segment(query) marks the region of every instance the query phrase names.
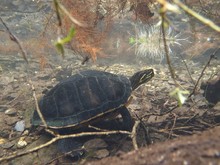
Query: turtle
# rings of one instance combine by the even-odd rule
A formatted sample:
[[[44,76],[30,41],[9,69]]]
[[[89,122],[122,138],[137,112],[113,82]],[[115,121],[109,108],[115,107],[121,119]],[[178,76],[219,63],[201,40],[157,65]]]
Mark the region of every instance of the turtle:
[[[154,75],[153,69],[148,69],[139,71],[129,78],[125,76],[111,73],[105,71],[91,70],[87,70],[81,71],[74,75],[60,82],[41,98],[39,102],[39,107],[42,114],[49,128],[57,130],[63,130],[67,128],[74,129],[78,128],[83,127],[91,123],[102,122],[102,118],[107,118],[113,116],[113,114],[121,114],[123,121],[123,126],[124,130],[130,131],[133,125],[131,116],[126,106],[127,103],[131,95],[132,91],[139,87],[140,85],[149,81]],[[32,126],[39,126],[43,124],[36,110],[34,112],[32,119]],[[66,147],[70,148],[71,145],[65,140],[60,140],[60,146],[61,150],[66,151]],[[81,146],[76,141],[72,142],[74,148]]]

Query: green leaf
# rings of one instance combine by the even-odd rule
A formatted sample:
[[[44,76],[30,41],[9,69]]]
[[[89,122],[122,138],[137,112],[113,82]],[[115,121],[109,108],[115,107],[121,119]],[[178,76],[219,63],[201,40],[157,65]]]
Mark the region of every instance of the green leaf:
[[[59,53],[60,52],[62,56],[63,58],[64,56],[64,49],[63,44],[62,44],[58,42],[56,42],[55,45]]]
[[[177,99],[179,107],[180,106],[182,106],[185,102],[187,100],[187,96],[185,96],[189,94],[189,91],[187,90],[182,90],[178,88],[174,88],[176,89],[170,92],[170,96],[171,96]]]
[[[129,40],[129,44],[134,44],[135,42],[135,38],[134,37],[130,37]]]
[[[59,52],[63,55],[61,56],[64,57],[64,44],[65,44],[71,41],[73,37],[75,34],[75,30],[72,26],[67,36],[66,37],[61,39],[62,38],[58,38],[56,42],[54,44],[56,47],[58,51]]]
[[[68,35],[66,35],[68,36],[64,38],[59,41],[61,44],[65,44],[71,41],[73,37],[75,34],[75,30],[72,26],[71,28]]]

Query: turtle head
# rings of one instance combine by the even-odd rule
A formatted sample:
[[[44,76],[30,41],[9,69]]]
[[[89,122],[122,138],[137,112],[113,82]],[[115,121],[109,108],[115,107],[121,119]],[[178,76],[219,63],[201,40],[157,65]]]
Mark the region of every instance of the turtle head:
[[[134,90],[142,84],[148,82],[154,75],[154,73],[153,69],[148,69],[146,70],[140,71],[135,73],[130,79],[131,84],[132,88],[132,90]]]

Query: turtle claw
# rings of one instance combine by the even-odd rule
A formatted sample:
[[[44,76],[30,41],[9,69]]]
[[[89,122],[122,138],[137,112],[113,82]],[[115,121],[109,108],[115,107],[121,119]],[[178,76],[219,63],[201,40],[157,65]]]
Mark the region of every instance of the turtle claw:
[[[70,157],[75,160],[80,160],[83,156],[84,158],[85,152],[84,150],[79,150],[81,151],[71,151],[67,153],[64,154],[69,157]]]
[[[82,148],[82,143],[78,141],[74,138],[68,138],[66,139],[62,139],[58,141],[58,150],[65,155],[74,159],[77,160],[81,159],[85,154],[86,151],[83,149]]]

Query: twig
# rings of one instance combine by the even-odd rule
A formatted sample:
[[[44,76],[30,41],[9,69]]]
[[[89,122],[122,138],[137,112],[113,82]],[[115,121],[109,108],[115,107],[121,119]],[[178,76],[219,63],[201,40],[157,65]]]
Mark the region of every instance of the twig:
[[[165,129],[163,129],[159,130],[154,128],[150,128],[150,130],[156,132],[156,133],[160,133],[169,134],[167,135],[171,134]],[[181,135],[172,134],[173,137],[179,137]]]
[[[28,65],[27,54],[25,50],[24,50],[22,45],[21,44],[19,40],[10,30],[6,24],[2,19],[0,16],[0,20],[6,29],[9,34],[11,40],[15,42],[18,46],[21,51],[23,59],[25,60]]]
[[[138,150],[137,137],[137,127],[139,126],[140,122],[141,121],[135,121],[135,123],[132,130],[132,134],[131,138],[132,136],[132,141],[134,149],[137,150]]]
[[[150,145],[152,142],[149,134],[149,130],[150,129],[146,128],[145,124],[142,119],[143,118],[140,118],[135,112],[135,115],[140,122],[140,126],[144,129],[145,137],[145,138],[147,145]]]
[[[215,50],[211,56],[210,54],[210,57],[208,61],[202,71],[195,85],[193,90],[189,96],[187,97],[189,98],[195,93],[200,80],[203,76],[206,69],[210,64],[210,63],[213,58],[216,58],[215,55],[216,54],[219,49],[220,51],[220,48],[219,48]]]
[[[61,158],[69,155],[73,152],[75,151],[79,151],[83,149],[75,149],[73,150],[72,150],[68,152],[61,154],[58,156],[45,163],[44,165],[50,165],[55,161]],[[54,164],[56,164],[55,162]]]
[[[182,126],[173,128],[169,129],[165,129],[168,131],[172,131],[170,130],[174,131],[177,130],[190,129],[194,127],[192,126]]]
[[[172,132],[176,124],[176,121],[177,117],[174,113],[174,121],[169,133],[168,139],[170,139],[171,135],[172,137]]]
[[[195,114],[190,118],[186,121],[185,120],[184,125],[188,123],[190,121],[197,117],[199,114],[200,113],[197,113]]]
[[[0,162],[7,160],[8,160],[25,155],[39,150],[50,145],[59,140],[67,138],[72,138],[86,136],[102,135],[119,134],[124,134],[131,135],[131,133],[127,131],[122,131],[118,130],[120,131],[116,131],[100,132],[87,132],[75,134],[65,135],[57,135],[57,136],[53,138],[49,141],[48,142],[34,148],[21,152],[16,152],[11,155],[4,157],[0,158]]]
[[[110,130],[104,129],[103,129],[90,125],[88,125],[88,128],[91,128],[97,131],[108,131]]]
[[[144,115],[142,118],[144,118],[148,116],[153,116],[151,115],[156,116],[162,116],[167,114],[171,112],[180,106],[177,105],[176,106],[169,110],[163,113],[158,114],[160,113],[152,113]]]
[[[191,80],[194,85],[195,85],[195,83],[194,79],[193,79],[191,74],[190,73],[188,66],[181,54],[180,55],[180,56],[182,60],[182,61],[184,64],[188,73],[188,75],[189,75]]]
[[[220,27],[216,24],[210,20],[200,15],[194,11],[189,8],[179,0],[173,0],[174,3],[183,9],[183,10],[197,19],[201,22],[207,25],[218,32],[220,32]]]
[[[214,125],[212,124],[210,124],[206,122],[201,119],[197,119],[197,121],[206,126],[210,128],[214,127]]]
[[[169,52],[166,40],[165,25],[166,24],[165,19],[165,11],[162,10],[161,14],[162,20],[162,35],[164,46],[166,58],[168,66],[168,68],[171,74],[171,76],[176,86],[177,86],[176,77],[175,73],[171,65],[170,57],[169,56]]]
[[[88,25],[84,23],[84,24],[80,22],[71,15],[62,4],[58,3],[59,10],[60,8],[62,12],[63,11],[69,18],[73,23],[79,26],[84,27],[88,27]],[[55,1],[57,0],[53,0]]]
[[[62,31],[62,22],[58,8],[59,8],[59,4],[57,0],[52,1],[54,2],[55,9],[57,17],[58,22],[58,26],[57,33],[58,39],[56,40],[60,40],[62,33],[61,35]],[[62,54],[62,57],[64,57],[64,54]]]
[[[30,82],[32,90],[35,103],[36,110],[42,122],[44,127],[47,128],[48,127],[44,118],[40,110],[38,102],[36,95],[35,89],[33,84],[31,80],[28,82]]]
[[[54,2],[55,9],[58,21],[58,26],[61,27],[62,26],[62,22],[59,11],[58,9],[60,4],[59,4],[57,0],[52,1]]]

